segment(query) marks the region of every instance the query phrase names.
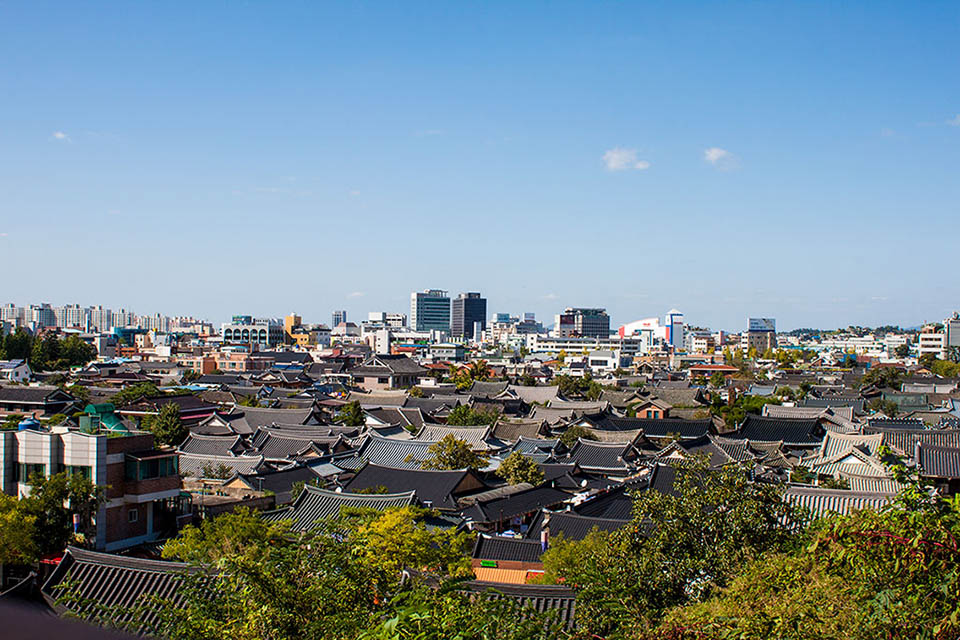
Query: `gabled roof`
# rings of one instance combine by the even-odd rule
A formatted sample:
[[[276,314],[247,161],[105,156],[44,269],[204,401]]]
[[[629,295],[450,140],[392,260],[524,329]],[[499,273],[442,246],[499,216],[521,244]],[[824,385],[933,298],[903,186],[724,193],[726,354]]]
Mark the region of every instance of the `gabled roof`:
[[[569,588],[561,585],[506,584],[478,581],[464,582],[464,589],[472,591],[484,597],[491,597],[495,598],[504,597],[512,599],[524,607],[528,607],[539,613],[552,612],[563,626],[568,629],[574,629],[576,620],[576,592]]]
[[[646,437],[659,438],[666,438],[670,434],[677,434],[683,439],[693,439],[703,437],[709,433],[712,421],[708,419],[702,420],[689,420],[677,418],[636,418],[609,416],[604,416],[597,419],[587,418],[595,430],[618,431],[632,431],[641,430]]]
[[[764,417],[749,413],[737,433],[737,437],[764,442],[774,442],[781,441],[785,444],[807,446],[820,443],[824,431],[817,419],[783,418],[774,418]]]
[[[521,516],[561,504],[571,498],[570,494],[553,488],[541,485],[527,489],[502,497],[478,501],[463,511],[464,515],[476,522],[489,523],[508,520],[516,516]]]
[[[117,625],[132,623],[142,620],[141,631],[157,621],[155,615],[135,609],[138,605],[145,604],[145,599],[152,596],[170,600],[176,605],[183,601],[179,591],[184,574],[195,571],[188,564],[148,560],[133,557],[94,552],[70,546],[66,550],[60,562],[42,587],[42,593],[49,602],[54,603],[62,594],[57,586],[69,584],[77,597],[75,602],[65,608],[77,614],[92,613],[102,610],[106,612],[111,622]],[[64,606],[55,604],[56,608],[62,610]]]
[[[415,440],[400,440],[367,434],[358,450],[358,457],[378,465],[406,469],[420,469],[423,461],[430,457],[429,448],[434,442]]]
[[[568,454],[567,459],[576,462],[583,470],[617,474],[624,474],[630,471],[633,467],[628,461],[634,452],[632,446],[628,443],[602,443],[583,439],[579,439]]]
[[[254,433],[261,426],[268,426],[274,424],[307,424],[313,421],[314,411],[313,407],[301,409],[278,409],[247,407],[243,407],[239,410],[227,416],[221,416],[235,432],[244,435]]]
[[[846,515],[856,511],[869,508],[878,509],[887,504],[893,499],[894,495],[890,494],[858,492],[849,490],[827,489],[802,485],[789,485],[784,494],[784,499],[795,505],[807,508],[815,519],[834,513],[841,515]]]
[[[507,442],[516,442],[520,437],[532,438],[536,438],[544,433],[544,429],[545,425],[542,421],[529,419],[511,419],[501,418],[497,422],[492,431],[491,435],[499,440]]]
[[[230,475],[241,473],[248,474],[257,472],[263,468],[264,460],[263,456],[224,456],[181,453],[178,455],[179,471],[181,476],[189,475],[196,478],[207,478],[204,468],[208,467],[217,470],[222,465],[227,469]]]
[[[293,432],[284,433],[273,430],[260,437],[260,431],[255,439],[255,448],[249,453],[262,455],[266,460],[285,460],[300,456],[308,455],[311,451],[318,455],[332,451],[337,448],[342,449],[348,448],[341,435],[325,436],[303,436]]]
[[[485,398],[493,398],[504,392],[510,386],[505,382],[491,382],[475,381],[466,393],[467,395]]]
[[[864,428],[864,433],[881,433],[885,445],[889,446],[901,456],[914,457],[917,443],[922,443],[926,445],[942,447],[960,447],[960,429],[912,429],[890,428],[869,426]]]
[[[20,404],[36,404],[40,405],[55,402],[69,402],[73,400],[72,396],[55,386],[21,386],[4,386],[0,387],[0,402],[14,402]]]
[[[423,440],[431,442],[437,442],[449,435],[464,441],[475,451],[485,451],[492,448],[487,441],[490,436],[491,427],[487,426],[477,427],[462,427],[432,424],[426,424],[415,436],[415,440]]]
[[[345,485],[345,489],[354,492],[379,487],[383,487],[393,493],[414,491],[419,501],[437,509],[454,510],[458,508],[456,497],[467,486],[482,487],[483,483],[473,471],[466,470],[444,471],[401,469],[386,467],[368,463]]]
[[[202,455],[233,456],[240,454],[245,448],[240,436],[235,434],[222,436],[214,435],[203,435],[191,433],[177,449],[182,453],[190,453]]]
[[[558,386],[531,386],[509,385],[507,389],[499,396],[504,396],[522,399],[526,403],[531,404],[535,402],[544,405],[558,397]]]
[[[393,494],[370,494],[340,493],[307,485],[289,508],[263,513],[263,519],[270,521],[291,521],[291,528],[295,530],[307,530],[312,528],[318,520],[337,517],[343,507],[373,509],[381,511],[391,508],[405,507],[415,503],[415,491]]]
[[[859,397],[843,396],[831,396],[819,398],[809,396],[801,401],[800,406],[805,407],[835,408],[852,407],[855,413],[862,414],[864,410],[865,399]]]
[[[298,482],[310,483],[323,476],[308,466],[297,466],[293,468],[273,471],[267,471],[255,474],[238,474],[234,476],[254,491],[270,491],[274,493],[277,504],[284,504],[290,502],[293,485]]]
[[[541,544],[538,540],[530,540],[510,537],[496,536],[489,536],[481,534],[477,538],[472,553],[472,558],[484,560],[510,561],[532,563],[540,563],[543,551]]]
[[[582,515],[571,512],[555,512],[543,511],[531,525],[526,535],[528,539],[538,540],[542,529],[546,529],[549,533],[549,538],[552,544],[561,534],[564,540],[582,540],[595,528],[601,531],[612,532],[626,525],[629,519],[602,518]]]
[[[946,479],[960,479],[960,447],[946,447],[930,445],[921,443],[918,447],[917,461],[922,476],[927,477]]]

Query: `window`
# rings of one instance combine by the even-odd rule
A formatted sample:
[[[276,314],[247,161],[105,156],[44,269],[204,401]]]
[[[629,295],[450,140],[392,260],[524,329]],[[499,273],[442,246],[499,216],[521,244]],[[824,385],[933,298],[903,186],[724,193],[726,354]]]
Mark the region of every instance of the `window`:
[[[17,481],[23,483],[28,483],[32,475],[37,474],[46,476],[46,465],[42,463],[20,463],[16,469],[17,473]]]
[[[136,509],[132,509],[128,511],[128,522],[133,523],[137,522],[139,517],[139,511]]]
[[[73,475],[78,474],[88,480],[92,479],[92,466],[72,465],[67,465],[65,469],[68,475]]]
[[[389,378],[385,377],[379,377],[378,380],[378,384],[389,384]]]
[[[178,471],[177,459],[175,455],[144,460],[138,460],[137,458],[127,457],[125,464],[125,476],[127,480],[136,481],[177,475]]]

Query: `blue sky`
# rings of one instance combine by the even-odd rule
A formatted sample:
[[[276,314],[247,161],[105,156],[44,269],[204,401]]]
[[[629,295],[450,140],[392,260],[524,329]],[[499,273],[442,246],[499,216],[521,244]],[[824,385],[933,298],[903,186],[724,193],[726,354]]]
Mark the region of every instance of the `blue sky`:
[[[486,293],[490,311],[533,311],[546,320],[565,306],[606,306],[616,324],[679,307],[693,324],[740,330],[749,316],[776,316],[779,328],[918,322],[942,318],[960,305],[957,259],[960,206],[960,3],[767,3],[524,2],[380,3],[251,2],[55,3],[0,1],[0,301],[105,304],[150,313],[193,314],[219,322],[238,312],[278,316],[296,309],[307,321],[327,321],[334,307],[364,318],[367,310],[407,310],[410,290],[432,287]]]

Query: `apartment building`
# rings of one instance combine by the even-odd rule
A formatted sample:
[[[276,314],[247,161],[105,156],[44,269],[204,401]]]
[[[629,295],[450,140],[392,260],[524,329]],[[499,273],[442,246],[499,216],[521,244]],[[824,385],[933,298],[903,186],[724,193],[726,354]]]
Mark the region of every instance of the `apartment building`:
[[[153,435],[145,433],[109,437],[94,427],[88,432],[60,427],[46,429],[39,426],[28,426],[19,431],[0,431],[0,492],[19,497],[30,494],[29,479],[33,474],[51,475],[62,472],[81,474],[105,490],[106,500],[94,517],[95,533],[94,547],[99,550],[115,551],[153,540],[176,531],[181,511],[180,488],[176,451],[155,448]]]
[[[939,359],[946,359],[947,353],[947,333],[934,325],[925,325],[918,336],[917,350],[919,358],[928,355],[933,355]]]
[[[447,291],[436,289],[429,289],[424,291],[411,293],[410,328],[416,331],[430,331],[435,330],[450,333],[451,305],[449,295]]]

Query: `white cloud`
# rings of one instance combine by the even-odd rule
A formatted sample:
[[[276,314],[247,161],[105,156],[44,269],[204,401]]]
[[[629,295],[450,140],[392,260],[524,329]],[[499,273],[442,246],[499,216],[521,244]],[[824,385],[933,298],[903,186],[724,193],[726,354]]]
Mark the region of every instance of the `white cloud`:
[[[884,137],[891,137],[895,135],[895,131],[893,129],[889,128],[882,128],[880,132],[880,135]]]
[[[350,293],[346,296],[349,298],[357,298],[365,296],[365,292],[359,291],[355,291]]]
[[[554,300],[559,298],[558,294],[553,293],[549,293],[541,297],[544,299],[547,300]]]
[[[957,115],[950,119],[946,121],[948,125],[960,127],[960,114],[957,114]]]
[[[704,150],[704,160],[711,165],[720,170],[729,170],[737,168],[738,164],[736,156],[729,151],[718,147],[711,147]]]
[[[361,191],[357,190],[351,190],[349,193],[350,196],[356,197],[361,195]]]
[[[0,237],[7,237],[9,233],[3,232],[1,234],[0,232]]]
[[[644,170],[650,167],[651,163],[647,161],[637,159],[637,150],[617,147],[604,152],[603,159],[608,171],[635,170]]]
[[[57,141],[72,142],[71,138],[67,133],[60,131],[55,131],[51,136],[52,139]]]

